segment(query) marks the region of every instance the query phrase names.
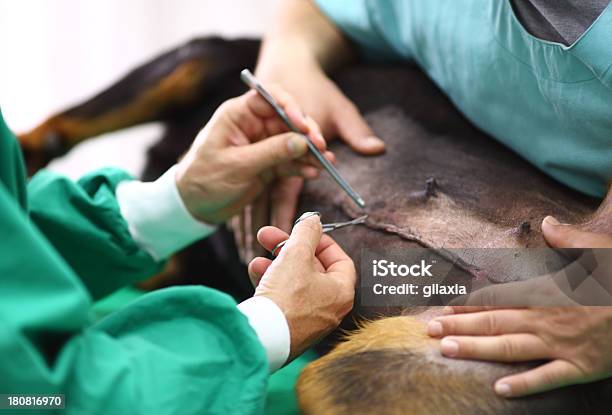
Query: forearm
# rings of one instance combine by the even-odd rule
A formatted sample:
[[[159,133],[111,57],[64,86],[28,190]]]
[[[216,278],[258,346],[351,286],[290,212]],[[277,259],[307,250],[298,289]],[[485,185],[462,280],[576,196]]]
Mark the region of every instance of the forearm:
[[[328,72],[350,61],[354,56],[353,48],[350,43],[341,32],[318,8],[312,0],[288,0],[282,2],[276,17],[264,38],[257,68],[258,75],[265,79],[267,75],[282,70],[289,70],[290,67],[295,68],[299,65],[318,65]]]

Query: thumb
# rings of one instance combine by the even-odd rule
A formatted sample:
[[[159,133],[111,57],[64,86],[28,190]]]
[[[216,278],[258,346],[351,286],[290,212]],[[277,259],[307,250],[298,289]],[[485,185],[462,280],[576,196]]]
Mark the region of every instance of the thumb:
[[[259,173],[283,163],[296,159],[306,154],[308,150],[306,140],[302,135],[294,133],[286,133],[277,135],[268,138],[249,145],[236,148],[244,167],[254,173]]]
[[[342,96],[343,102],[335,112],[333,117],[337,132],[341,139],[345,142],[357,153],[368,155],[373,155],[381,153],[385,150],[385,145],[383,141],[375,136],[368,124],[366,122],[356,106],[347,98]]]
[[[562,224],[555,218],[551,216],[547,216],[542,223],[542,230],[545,240],[554,248],[603,248],[612,246],[612,238],[606,235],[583,231],[574,225],[566,224]]]
[[[320,214],[317,212],[306,212],[299,218],[293,228],[285,247],[284,252],[292,252],[301,256],[315,257],[314,256],[322,235],[322,227],[320,219]]]

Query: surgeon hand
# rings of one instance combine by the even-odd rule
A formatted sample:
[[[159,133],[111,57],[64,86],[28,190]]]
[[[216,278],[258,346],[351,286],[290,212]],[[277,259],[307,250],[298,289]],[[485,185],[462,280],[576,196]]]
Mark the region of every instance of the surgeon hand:
[[[279,178],[294,176],[305,178],[316,178],[320,171],[314,158],[308,154],[305,140],[301,135],[287,132],[287,128],[268,103],[255,92],[251,91],[221,105],[209,122],[199,134],[185,156],[178,164],[176,179],[179,192],[187,208],[193,216],[204,222],[216,224],[226,221],[255,199],[270,183]],[[327,152],[325,142],[314,122],[302,116],[301,110],[287,93],[273,86],[269,86],[271,92],[299,128],[305,132],[330,161],[334,161],[333,153]]]
[[[318,64],[299,65],[293,62],[289,68],[277,61],[269,70],[263,71],[257,70],[264,85],[273,82],[277,82],[290,91],[308,115],[320,125],[325,136],[329,138],[338,136],[346,142],[355,150],[364,154],[377,154],[384,151],[384,143],[376,138],[353,103],[349,100],[325,74]],[[241,236],[238,245],[244,259],[248,262],[256,252],[254,235],[262,225],[271,224],[285,231],[289,231],[294,220],[299,196],[304,181],[294,178],[277,182],[259,197],[257,201],[242,212],[240,221],[233,224],[235,233]]]
[[[313,1],[287,0],[280,3],[277,16],[272,21],[263,43],[255,74],[264,84],[277,83],[291,93],[307,115],[316,121],[327,139],[338,137],[360,154],[371,155],[381,154],[385,150],[384,142],[375,135],[353,102],[347,98],[326,74],[347,63],[355,57],[352,46],[342,33],[318,8]],[[255,249],[254,236],[261,224],[272,224],[288,232],[295,217],[296,209],[303,182],[298,179],[291,179],[270,187],[264,196],[243,213],[242,220],[236,222],[235,231],[240,234],[239,247],[245,259],[249,260]]]
[[[509,308],[499,304],[506,299],[502,286],[486,288],[471,295],[466,306],[452,306],[445,309],[446,316],[434,319],[427,325],[430,336],[442,337],[441,352],[448,357],[509,362],[547,360],[544,364],[526,372],[499,379],[495,384],[495,391],[503,397],[517,397],[541,392],[573,384],[590,382],[612,376],[612,356],[609,352],[612,341],[612,307],[551,307]],[[584,231],[570,225],[561,225],[553,217],[544,219],[542,227],[545,238],[551,246],[559,248],[583,248],[587,247],[612,248],[612,236]],[[528,291],[535,296],[540,285],[535,285]],[[554,294],[554,290],[544,287],[547,296]],[[559,303],[563,302],[564,294],[559,291]],[[525,292],[518,297],[527,297]]]
[[[322,233],[321,221],[317,214],[297,223],[289,235],[280,229],[273,227],[262,228],[257,235],[259,241],[266,250],[270,251],[280,242],[289,239],[274,261],[261,257],[255,258],[249,265],[249,276],[256,287],[255,296],[264,296],[274,301],[284,313],[287,319],[291,336],[290,360],[294,358],[338,326],[342,319],[352,308],[355,291],[356,273],[353,262],[342,249],[331,237]]]
[[[292,63],[290,68],[278,62],[270,66],[271,70],[258,72],[263,83],[267,84],[271,81],[280,83],[295,96],[305,112],[320,125],[325,136],[329,138],[338,136],[346,142],[355,150],[364,154],[377,154],[384,151],[384,143],[375,136],[355,106],[324,73],[320,66],[315,64],[303,65]],[[236,233],[242,235],[239,245],[246,261],[252,258],[254,240],[253,236],[262,225],[270,223],[288,232],[294,220],[299,196],[304,182],[296,178],[277,183],[261,196],[259,200],[242,213],[242,220],[234,226]]]

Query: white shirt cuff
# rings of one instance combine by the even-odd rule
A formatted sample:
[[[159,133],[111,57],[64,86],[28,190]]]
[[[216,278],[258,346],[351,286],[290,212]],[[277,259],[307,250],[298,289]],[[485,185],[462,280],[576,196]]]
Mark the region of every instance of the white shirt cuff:
[[[277,304],[268,298],[260,296],[255,296],[244,301],[237,306],[240,311],[247,317],[250,324],[256,333],[266,352],[268,360],[270,373],[274,372],[283,366],[286,362],[289,356],[290,350],[290,334],[289,327],[284,314]]]
[[[136,242],[155,259],[159,261],[165,259],[182,248],[213,233],[217,227],[198,221],[190,214],[181,198],[176,185],[175,174],[176,166],[172,166],[167,172],[154,182],[126,181],[119,184],[116,190],[116,196],[122,215],[126,221],[131,235]]]

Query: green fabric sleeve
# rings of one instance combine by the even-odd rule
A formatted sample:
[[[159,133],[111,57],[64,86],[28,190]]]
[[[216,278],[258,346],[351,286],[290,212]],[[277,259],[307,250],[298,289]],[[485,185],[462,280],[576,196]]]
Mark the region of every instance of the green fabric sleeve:
[[[28,201],[31,219],[73,270],[81,279],[94,298],[100,298],[124,286],[152,275],[160,270],[162,264],[157,262],[132,239],[126,222],[121,215],[115,196],[115,187],[119,182],[132,178],[126,173],[117,169],[103,169],[85,176],[77,182],[48,171],[42,171],[35,175],[28,185]]]
[[[90,293],[70,267],[57,253],[48,241],[30,221],[4,185],[0,183],[0,228],[4,237],[0,238],[0,381],[1,393],[44,394],[66,394],[66,414],[114,414],[141,413],[170,414],[227,414],[260,413],[263,409],[268,371],[265,353],[254,332],[231,298],[221,293],[202,287],[184,287],[168,289],[148,294],[98,323],[92,325]]]
[[[4,121],[1,109],[0,110],[0,183],[4,184],[6,189],[18,202],[22,209],[27,210],[26,199],[26,189],[25,182],[26,174],[21,150],[17,140]]]
[[[377,61],[386,61],[400,59],[399,53],[394,50],[392,43],[387,40],[386,31],[397,24],[395,17],[394,3],[388,0],[316,0],[316,5],[358,48],[365,59]],[[384,21],[385,27],[380,27],[380,20]]]

